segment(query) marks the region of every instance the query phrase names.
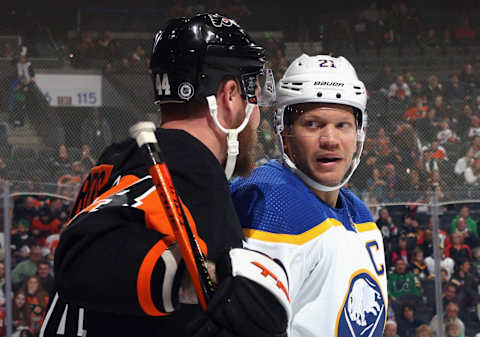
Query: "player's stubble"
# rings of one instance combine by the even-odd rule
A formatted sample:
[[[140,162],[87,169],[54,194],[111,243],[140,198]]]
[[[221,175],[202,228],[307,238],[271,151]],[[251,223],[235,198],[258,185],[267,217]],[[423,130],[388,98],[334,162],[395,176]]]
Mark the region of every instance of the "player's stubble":
[[[254,150],[258,139],[256,129],[257,125],[255,125],[253,115],[245,129],[238,135],[239,145],[239,153],[233,176],[246,176],[250,174],[255,167],[254,160]]]

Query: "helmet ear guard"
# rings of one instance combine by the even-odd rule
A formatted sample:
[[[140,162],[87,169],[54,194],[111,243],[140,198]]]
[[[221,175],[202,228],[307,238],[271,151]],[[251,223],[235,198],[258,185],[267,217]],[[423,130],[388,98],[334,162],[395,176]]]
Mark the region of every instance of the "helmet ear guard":
[[[366,109],[367,97],[365,86],[358,78],[355,70],[348,60],[343,57],[333,57],[326,55],[309,56],[304,54],[291,63],[278,85],[277,108],[274,118],[274,131],[279,136],[283,151],[283,141],[281,134],[285,129],[285,123],[289,119],[285,115],[291,113],[297,104],[306,103],[326,103],[347,105],[353,108],[357,127],[357,148],[350,167],[341,183],[335,186],[328,186],[321,184],[305,174],[295,166],[294,162],[283,152],[283,162],[302,179],[306,184],[315,189],[328,192],[336,190],[343,186],[349,180],[359,163],[366,133],[367,117]]]

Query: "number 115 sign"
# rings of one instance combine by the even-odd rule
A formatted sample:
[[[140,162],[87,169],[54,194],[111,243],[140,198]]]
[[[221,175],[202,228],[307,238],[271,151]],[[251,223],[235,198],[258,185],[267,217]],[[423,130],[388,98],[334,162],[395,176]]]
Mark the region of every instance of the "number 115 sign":
[[[94,107],[98,107],[102,106],[102,76],[93,74],[38,74],[34,77],[36,82],[50,106]]]

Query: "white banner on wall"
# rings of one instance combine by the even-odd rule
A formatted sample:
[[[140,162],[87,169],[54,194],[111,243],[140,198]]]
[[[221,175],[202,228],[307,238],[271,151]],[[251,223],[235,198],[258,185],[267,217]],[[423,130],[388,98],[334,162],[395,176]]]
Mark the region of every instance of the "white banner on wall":
[[[35,81],[45,97],[50,106],[58,107],[62,106],[83,107],[97,107],[102,106],[102,75],[88,74],[36,74]]]

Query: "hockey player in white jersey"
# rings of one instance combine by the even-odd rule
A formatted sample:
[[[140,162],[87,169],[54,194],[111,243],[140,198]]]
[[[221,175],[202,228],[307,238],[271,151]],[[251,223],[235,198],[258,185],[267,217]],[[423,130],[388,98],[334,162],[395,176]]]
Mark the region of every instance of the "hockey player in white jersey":
[[[291,337],[349,336],[382,337],[387,311],[387,291],[386,270],[382,237],[367,207],[344,186],[358,166],[365,136],[367,95],[364,84],[359,80],[353,67],[344,57],[310,56],[304,54],[292,62],[278,86],[278,100],[274,126],[282,144],[283,156],[281,161],[273,160],[255,170],[250,177],[235,180],[231,185],[233,198],[247,241],[247,246],[281,260],[289,275],[289,292],[293,311],[288,332]]]

